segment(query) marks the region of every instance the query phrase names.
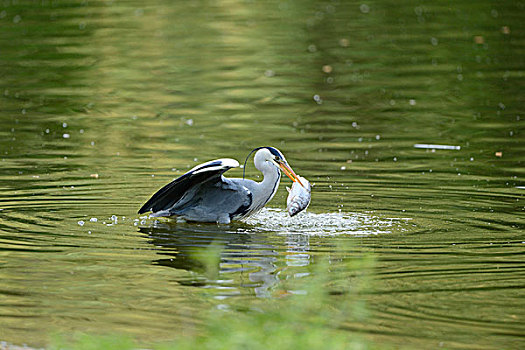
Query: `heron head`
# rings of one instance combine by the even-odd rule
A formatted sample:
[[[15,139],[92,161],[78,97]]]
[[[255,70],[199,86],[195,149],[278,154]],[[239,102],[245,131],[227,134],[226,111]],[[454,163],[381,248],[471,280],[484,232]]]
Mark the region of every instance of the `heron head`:
[[[255,164],[260,163],[267,162],[275,166],[282,171],[286,175],[294,182],[299,182],[300,185],[304,187],[298,177],[293,170],[289,165],[286,160],[283,154],[277,149],[273,147],[261,147],[255,155]]]

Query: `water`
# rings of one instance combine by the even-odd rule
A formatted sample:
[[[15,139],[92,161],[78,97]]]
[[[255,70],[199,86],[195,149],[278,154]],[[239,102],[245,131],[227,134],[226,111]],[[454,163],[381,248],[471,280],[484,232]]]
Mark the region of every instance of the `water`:
[[[0,322],[0,340],[41,347],[53,331],[121,331],[143,341],[170,340],[174,333],[194,328],[200,311],[210,308],[210,299],[234,303],[275,297],[274,290],[287,278],[303,279],[318,257],[328,256],[344,242],[352,244],[348,256],[371,254],[376,262],[373,272],[374,291],[362,296],[369,311],[367,323],[347,325],[373,341],[424,348],[519,348],[525,333],[523,305],[525,256],[524,215],[524,59],[523,2],[431,3],[398,2],[278,1],[177,2],[159,1],[5,1],[0,4]],[[202,161],[229,156],[242,161],[253,147],[272,144],[283,152],[296,172],[315,184],[308,213],[289,219],[285,211],[286,179],[267,210],[245,223],[228,226],[177,224],[140,219],[135,212],[160,186]],[[209,281],[195,255],[215,242],[223,246],[220,280]],[[256,179],[257,173],[250,164],[246,176]],[[237,168],[229,176],[243,176]]]

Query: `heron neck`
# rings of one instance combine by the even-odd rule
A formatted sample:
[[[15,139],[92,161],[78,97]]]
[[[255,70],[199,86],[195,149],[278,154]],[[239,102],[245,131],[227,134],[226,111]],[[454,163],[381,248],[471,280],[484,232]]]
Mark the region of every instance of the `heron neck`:
[[[280,181],[281,176],[280,175],[280,171],[276,168],[272,166],[264,169],[262,171],[264,177],[262,182],[259,183],[261,189],[261,193],[263,193],[266,198],[262,200],[266,203],[271,200],[277,191]]]

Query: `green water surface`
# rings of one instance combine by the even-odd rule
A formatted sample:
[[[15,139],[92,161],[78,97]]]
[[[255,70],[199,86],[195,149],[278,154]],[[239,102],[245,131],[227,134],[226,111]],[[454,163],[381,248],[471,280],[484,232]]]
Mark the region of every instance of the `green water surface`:
[[[219,1],[1,0],[0,5],[0,341],[44,347],[53,332],[124,333],[144,343],[168,339],[198,326],[203,312],[216,307],[272,303],[291,280],[306,279],[319,259],[342,255],[349,259],[373,258],[372,286],[359,296],[367,311],[366,321],[349,320],[344,329],[377,344],[408,348],[516,349],[524,346],[525,324],[525,170],[525,26],[524,1],[274,1]],[[309,212],[290,219],[285,212],[287,178],[266,210],[247,222],[228,226],[160,223],[135,214],[154,191],[200,162],[227,156],[242,161],[255,146],[271,145],[281,149],[296,172],[315,183]],[[218,279],[206,278],[197,254],[218,241],[222,247]],[[334,269],[332,280],[348,280],[348,273]],[[418,148],[417,144],[450,145],[454,149]],[[249,164],[246,176],[256,179],[259,173]],[[228,176],[242,177],[241,169],[232,169]]]

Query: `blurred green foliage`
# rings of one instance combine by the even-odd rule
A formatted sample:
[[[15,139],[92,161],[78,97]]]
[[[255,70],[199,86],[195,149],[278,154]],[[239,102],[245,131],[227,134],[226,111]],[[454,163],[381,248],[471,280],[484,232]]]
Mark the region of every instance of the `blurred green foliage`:
[[[373,344],[348,327],[348,323],[357,321],[366,322],[367,314],[365,305],[359,295],[369,290],[372,284],[370,274],[374,266],[373,257],[365,255],[351,258],[340,256],[323,257],[313,268],[309,276],[301,279],[291,279],[280,285],[273,291],[274,299],[263,298],[251,303],[221,301],[202,316],[202,324],[191,333],[180,336],[170,343],[146,345],[158,350],[183,349],[327,349],[362,349],[391,348],[386,345]],[[58,350],[72,349],[81,350],[104,349],[116,349],[121,350],[142,348],[126,335],[91,335],[83,334],[68,338],[61,336],[55,338],[49,349]],[[219,244],[212,244],[205,253],[201,252],[197,257],[205,267],[205,275],[208,279],[219,278],[219,271],[221,248]],[[341,274],[347,277],[333,279]]]

